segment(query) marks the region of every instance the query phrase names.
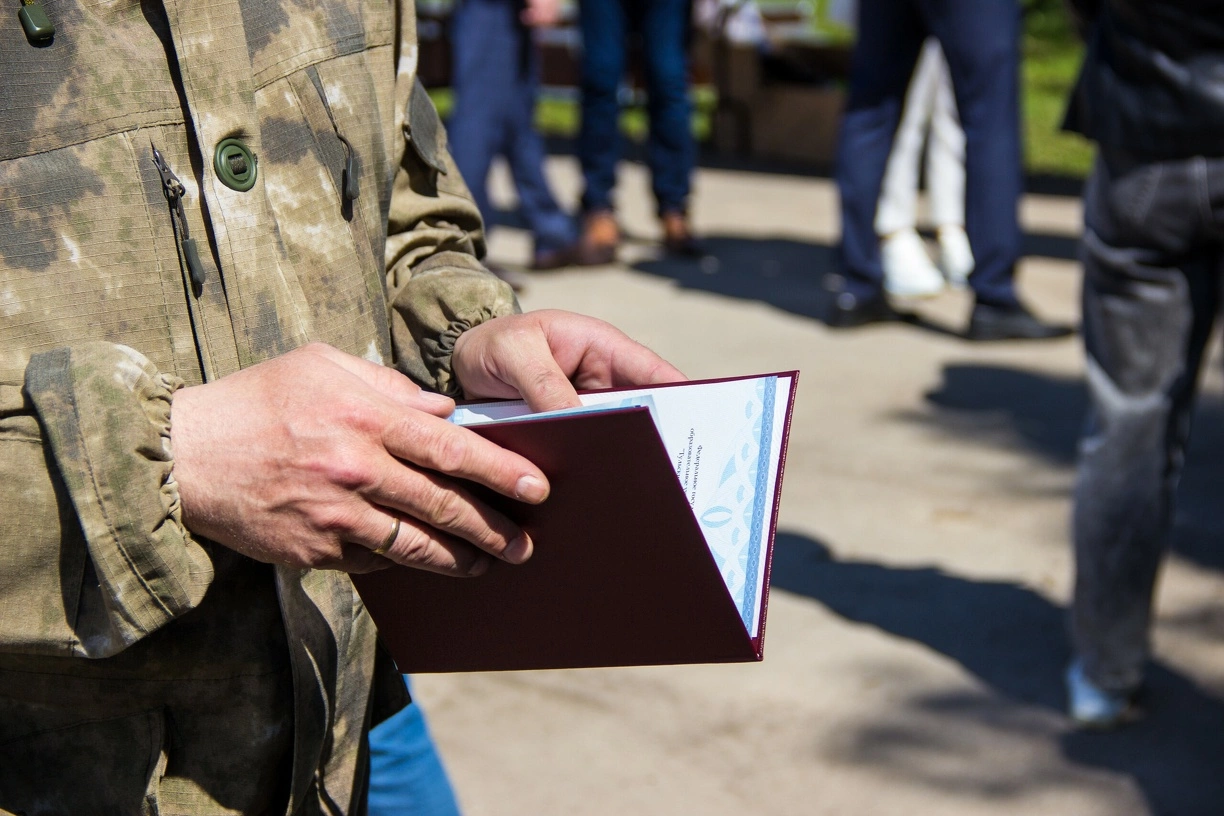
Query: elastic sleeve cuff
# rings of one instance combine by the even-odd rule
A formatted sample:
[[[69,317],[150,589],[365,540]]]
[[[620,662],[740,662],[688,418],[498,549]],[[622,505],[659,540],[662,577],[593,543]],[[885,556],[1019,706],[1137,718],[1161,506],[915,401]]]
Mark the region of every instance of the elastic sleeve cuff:
[[[99,604],[104,613],[82,636],[82,647],[89,657],[103,657],[119,651],[199,604],[213,578],[212,563],[205,550],[189,536],[181,521],[179,494],[172,472],[170,425],[172,395],[183,383],[176,377],[158,372],[151,362],[129,347],[96,341],[33,356],[27,369],[26,390],[50,443],[53,455],[79,519],[98,582]]]
[[[451,396],[460,396],[462,389],[454,374],[451,357],[457,337],[465,331],[494,318],[520,312],[520,307],[510,287],[488,271],[470,254],[445,251],[413,267],[411,275],[401,287],[391,293],[393,345],[398,369],[423,387]]]

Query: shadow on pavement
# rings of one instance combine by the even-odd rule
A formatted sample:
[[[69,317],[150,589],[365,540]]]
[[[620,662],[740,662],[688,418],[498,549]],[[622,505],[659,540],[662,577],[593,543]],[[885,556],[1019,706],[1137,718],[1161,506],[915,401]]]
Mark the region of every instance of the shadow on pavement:
[[[729,297],[763,302],[782,310],[803,316],[820,319],[828,309],[838,261],[836,247],[781,237],[755,238],[711,235],[700,238],[705,255],[695,259],[663,257],[638,263],[634,268],[649,274],[673,280],[683,288],[710,292]]]
[[[1076,448],[1088,407],[1088,393],[1081,379],[1055,376],[1035,370],[960,363],[944,366],[942,383],[923,397],[933,410],[912,415],[911,419],[928,424],[947,435],[1002,447],[1020,447],[1054,464],[1073,465],[1076,454]]]
[[[677,258],[664,256],[634,264],[638,271],[672,280],[684,288],[715,293],[723,296],[763,302],[793,314],[820,319],[828,312],[831,290],[838,290],[839,262],[836,245],[803,241],[787,237],[748,237],[725,235],[704,235],[700,239],[705,254],[699,258]],[[1026,236],[1026,251],[1060,258],[1075,258],[1076,241],[1064,237],[1034,234]],[[906,322],[943,334],[957,334],[957,330],[927,322],[911,315],[905,317]]]
[[[926,646],[954,660],[1003,696],[1058,712],[1063,710],[1062,672],[1070,655],[1064,633],[1064,610],[1024,586],[1005,582],[967,580],[933,568],[899,568],[869,562],[835,561],[826,545],[801,535],[779,533],[771,572],[773,587],[815,599],[846,620],[866,624]],[[1129,728],[1104,735],[1057,730],[1053,735],[1063,756],[1076,764],[1128,775],[1140,789],[1155,814],[1217,814],[1224,797],[1224,701],[1203,691],[1186,677],[1158,663],[1150,669],[1145,719]],[[912,755],[928,746],[937,750],[951,739],[949,732],[961,725],[1043,738],[1041,730],[1025,724],[1024,717],[973,698],[955,695],[918,699],[915,715],[860,735],[863,757],[901,766],[889,770],[927,777],[930,765]],[[998,777],[1009,785],[1042,784],[1040,779],[1015,778],[1010,769],[998,768]],[[991,780],[975,780],[974,786],[991,791]],[[943,776],[924,781],[945,783]]]
[[[1032,370],[962,363],[945,366],[941,385],[924,396],[934,410],[908,415],[909,420],[926,424],[947,437],[1001,447],[1021,448],[1059,466],[1072,467],[1089,402],[1086,386],[1079,378],[1062,377]],[[1206,568],[1224,572],[1224,521],[1219,512],[1219,485],[1224,482],[1224,460],[1217,453],[1224,450],[1224,398],[1212,393],[1199,398],[1178,495],[1170,548],[1180,556]]]
[[[763,302],[783,311],[823,321],[829,310],[833,291],[840,289],[836,247],[786,238],[750,238],[726,236],[701,236],[701,243],[706,253],[701,258],[681,258],[663,257],[634,264],[638,271],[672,280],[683,288],[709,292],[727,297]],[[913,313],[898,312],[899,320],[920,329],[947,336],[961,336],[957,330],[925,319]]]

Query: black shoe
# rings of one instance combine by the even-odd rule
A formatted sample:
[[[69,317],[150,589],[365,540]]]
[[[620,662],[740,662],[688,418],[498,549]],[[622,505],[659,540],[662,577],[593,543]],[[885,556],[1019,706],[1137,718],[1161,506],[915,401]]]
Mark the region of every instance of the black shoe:
[[[1074,333],[1074,329],[1069,326],[1047,323],[1040,320],[1020,303],[1010,307],[1001,307],[978,303],[973,308],[969,325],[965,335],[966,339],[977,341],[1019,340],[1028,339],[1051,339],[1065,337]]]
[[[882,292],[865,299],[844,291],[835,294],[825,322],[830,328],[841,329],[853,328],[875,323],[896,321],[898,316]]]

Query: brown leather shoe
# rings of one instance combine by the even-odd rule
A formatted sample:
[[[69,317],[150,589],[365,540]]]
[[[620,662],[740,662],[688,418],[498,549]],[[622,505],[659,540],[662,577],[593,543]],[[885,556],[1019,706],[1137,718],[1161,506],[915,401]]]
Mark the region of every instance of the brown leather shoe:
[[[574,250],[572,260],[575,264],[585,266],[603,265],[615,262],[617,249],[620,239],[620,233],[614,214],[609,210],[597,210],[587,214],[584,220],[582,235]]]
[[[703,256],[704,252],[699,242],[694,238],[685,213],[678,211],[662,213],[661,220],[664,236],[663,241],[665,250],[670,254],[691,258]]]
[[[569,246],[556,249],[538,250],[534,253],[531,265],[531,269],[541,271],[559,269],[576,263],[577,243]]]

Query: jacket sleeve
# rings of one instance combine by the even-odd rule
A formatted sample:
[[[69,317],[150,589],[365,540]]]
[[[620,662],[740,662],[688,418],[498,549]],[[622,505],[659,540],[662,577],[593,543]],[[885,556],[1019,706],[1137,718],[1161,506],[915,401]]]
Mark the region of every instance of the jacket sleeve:
[[[104,342],[88,342],[35,354],[27,364],[24,388],[0,384],[0,493],[5,509],[0,515],[0,540],[8,544],[0,553],[0,651],[97,658],[113,655],[200,603],[212,578],[211,559],[181,524],[178,493],[172,474],[169,438],[171,397],[181,382],[157,371],[147,359],[128,347]]]
[[[386,265],[395,366],[423,386],[453,396],[462,391],[453,374],[450,357],[458,335],[488,319],[520,311],[512,290],[480,264],[485,248],[480,214],[447,149],[446,135],[433,104],[417,77],[415,15],[412,2],[401,3],[401,29],[396,86],[397,102],[398,167],[389,211]]]

